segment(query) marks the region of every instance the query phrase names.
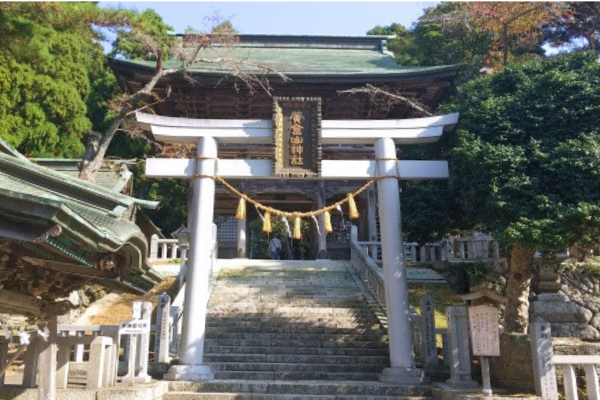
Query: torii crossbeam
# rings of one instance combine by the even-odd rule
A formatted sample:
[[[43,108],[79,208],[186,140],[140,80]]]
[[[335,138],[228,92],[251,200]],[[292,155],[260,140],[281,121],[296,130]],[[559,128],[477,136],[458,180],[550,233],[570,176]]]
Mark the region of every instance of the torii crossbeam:
[[[137,113],[138,124],[151,131],[157,140],[166,142],[197,143],[197,159],[147,159],[146,172],[147,177],[194,179],[193,193],[189,266],[186,288],[182,338],[180,343],[179,364],[171,367],[165,378],[177,380],[211,380],[214,376],[208,366],[203,364],[204,339],[209,275],[209,248],[214,211],[215,173],[224,178],[241,179],[283,179],[273,173],[273,163],[269,160],[217,160],[218,143],[273,143],[273,125],[271,120],[209,120],[168,117]],[[437,141],[444,131],[451,129],[458,121],[458,113],[436,117],[396,120],[322,121],[322,144],[374,144],[375,160],[322,160],[320,175],[317,179],[364,180],[382,176],[408,180],[449,178],[447,161],[416,161],[396,160],[396,145],[429,143]],[[423,370],[416,368],[412,352],[413,344],[408,313],[408,293],[402,243],[399,186],[397,179],[382,179],[377,182],[382,243],[382,248],[391,366],[382,372],[382,382],[399,384],[418,384],[424,381]]]

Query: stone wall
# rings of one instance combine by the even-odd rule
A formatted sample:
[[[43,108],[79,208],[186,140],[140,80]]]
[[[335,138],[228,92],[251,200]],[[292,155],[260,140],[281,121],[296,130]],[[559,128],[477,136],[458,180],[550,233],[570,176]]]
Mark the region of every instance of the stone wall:
[[[584,267],[577,267],[572,269],[565,267],[561,267],[559,271],[561,278],[561,292],[573,303],[574,311],[579,320],[561,324],[557,323],[552,324],[553,337],[574,337],[582,339],[600,339],[600,277],[595,276],[587,272]]]

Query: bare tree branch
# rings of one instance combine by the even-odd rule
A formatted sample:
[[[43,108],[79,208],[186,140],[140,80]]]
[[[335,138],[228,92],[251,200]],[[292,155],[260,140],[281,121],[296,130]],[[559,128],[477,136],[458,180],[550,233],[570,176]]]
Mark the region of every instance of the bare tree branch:
[[[368,83],[365,87],[349,89],[345,90],[338,91],[338,94],[351,94],[364,93],[370,95],[373,100],[378,101],[378,97],[381,98],[381,97],[391,99],[396,101],[396,103],[402,103],[407,105],[414,110],[426,116],[435,116],[431,112],[426,109],[424,105],[419,105],[417,102],[410,99],[397,93],[393,93],[388,90],[383,89],[372,85]]]
[[[237,37],[230,33],[210,35],[189,35],[184,38],[184,44],[194,44],[190,54],[188,47],[183,46],[176,55],[181,61],[181,65],[176,68],[163,69],[159,68],[143,88],[132,94],[125,94],[111,104],[117,114],[106,131],[89,146],[84,157],[79,178],[93,182],[96,172],[100,167],[105,154],[115,134],[119,130],[128,131],[121,126],[131,115],[137,111],[149,108],[164,101],[154,91],[159,82],[166,77],[178,74],[188,81],[194,83],[199,82],[189,73],[193,67],[200,64],[223,65],[228,72],[228,76],[234,78],[234,86],[237,90],[237,81],[241,83],[253,93],[257,88],[271,95],[272,91],[269,78],[274,75],[283,81],[291,80],[286,75],[267,65],[251,62],[247,58],[223,56],[210,57],[202,56],[202,51],[210,48],[217,47],[225,49],[237,41]],[[151,36],[140,32],[134,34],[135,38],[146,46],[150,51],[158,55],[159,45]],[[140,102],[152,96],[156,101],[140,106]]]

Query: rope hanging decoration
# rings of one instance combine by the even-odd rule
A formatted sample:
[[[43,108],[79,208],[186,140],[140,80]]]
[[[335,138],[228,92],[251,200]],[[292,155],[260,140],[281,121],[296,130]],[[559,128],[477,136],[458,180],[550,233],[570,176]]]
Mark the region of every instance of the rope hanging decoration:
[[[352,219],[358,219],[360,215],[354,198],[364,192],[368,187],[374,183],[384,179],[399,179],[400,175],[398,165],[398,160],[390,158],[377,158],[376,161],[382,161],[391,160],[396,161],[396,171],[397,175],[385,175],[372,178],[356,191],[352,193],[348,193],[346,198],[321,209],[307,212],[291,212],[279,210],[262,204],[241,192],[230,184],[222,177],[218,175],[218,158],[200,157],[199,155],[195,160],[216,160],[215,175],[199,174],[192,175],[192,179],[199,178],[210,178],[224,185],[225,188],[240,198],[236,214],[236,219],[240,220],[246,218],[246,202],[254,205],[257,211],[262,210],[264,213],[261,217],[263,221],[262,231],[266,233],[272,233],[272,226],[271,215],[286,219],[290,218],[294,221],[293,238],[297,240],[301,239],[301,220],[305,218],[313,218],[320,215],[324,216],[324,227],[326,234],[330,233],[334,230],[331,221],[331,211],[347,203],[349,207],[349,217]]]

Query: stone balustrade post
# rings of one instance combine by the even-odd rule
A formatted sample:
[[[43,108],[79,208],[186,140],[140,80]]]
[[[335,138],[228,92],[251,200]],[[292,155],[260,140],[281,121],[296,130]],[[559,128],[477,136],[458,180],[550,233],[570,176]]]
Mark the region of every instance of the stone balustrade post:
[[[167,259],[167,257],[168,243],[164,242],[162,243],[161,254],[161,259]]]
[[[427,246],[424,245],[420,246],[420,252],[419,259],[418,261],[423,263],[427,261],[427,256],[426,247]]]
[[[463,238],[458,242],[459,250],[459,258],[461,259],[465,259],[465,250],[466,244]]]
[[[111,337],[103,336],[98,336],[92,340],[90,347],[90,357],[87,376],[86,385],[87,389],[95,389],[107,386],[112,379],[111,375],[116,370],[115,365],[116,360],[113,360],[113,353],[110,348],[113,344],[113,340]]]
[[[56,389],[67,389],[69,371],[70,369],[70,357],[72,345],[70,344],[64,343],[58,346],[57,361],[56,384]]]
[[[471,239],[467,241],[467,257],[468,259],[472,259],[475,258],[475,248],[473,239]]]
[[[150,254],[149,258],[152,259],[157,259],[158,257],[158,235],[154,234],[151,236],[150,245]]]
[[[75,351],[74,358],[75,362],[83,362],[84,349],[84,345],[82,344],[77,344],[75,347]],[[77,337],[83,337],[84,333],[85,332],[79,331],[75,333]]]

